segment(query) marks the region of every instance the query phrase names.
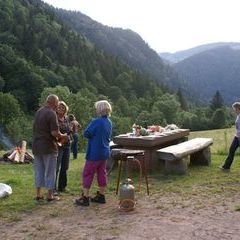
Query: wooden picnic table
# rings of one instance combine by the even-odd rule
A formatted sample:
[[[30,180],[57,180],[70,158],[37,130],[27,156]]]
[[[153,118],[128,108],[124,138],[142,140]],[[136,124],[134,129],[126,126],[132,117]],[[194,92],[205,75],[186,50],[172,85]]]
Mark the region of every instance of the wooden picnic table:
[[[114,137],[113,140],[114,144],[116,144],[124,148],[129,149],[144,150],[145,152],[145,163],[146,169],[151,171],[152,170],[159,166],[158,161],[157,150],[162,148],[176,144],[187,140],[187,136],[189,135],[190,131],[189,129],[176,129],[174,130],[169,130],[164,132],[146,136],[134,136],[130,134],[122,134]]]

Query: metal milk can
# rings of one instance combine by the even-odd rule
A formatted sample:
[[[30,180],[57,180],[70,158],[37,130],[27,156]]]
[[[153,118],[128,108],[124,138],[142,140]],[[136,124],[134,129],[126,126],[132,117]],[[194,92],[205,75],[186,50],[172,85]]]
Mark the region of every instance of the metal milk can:
[[[122,210],[129,211],[134,209],[135,203],[135,189],[133,185],[133,183],[131,179],[127,178],[122,184],[121,182],[119,193],[119,200],[120,200],[119,204],[119,208]]]

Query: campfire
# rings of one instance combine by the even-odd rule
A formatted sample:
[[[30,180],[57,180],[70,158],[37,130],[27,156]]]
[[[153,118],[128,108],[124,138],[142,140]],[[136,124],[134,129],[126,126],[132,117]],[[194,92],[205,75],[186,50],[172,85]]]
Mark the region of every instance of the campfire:
[[[11,163],[18,163],[25,164],[32,163],[33,161],[33,156],[29,153],[26,150],[26,141],[22,141],[21,147],[18,146],[13,149],[10,151],[4,154],[2,158],[0,158],[0,162]]]

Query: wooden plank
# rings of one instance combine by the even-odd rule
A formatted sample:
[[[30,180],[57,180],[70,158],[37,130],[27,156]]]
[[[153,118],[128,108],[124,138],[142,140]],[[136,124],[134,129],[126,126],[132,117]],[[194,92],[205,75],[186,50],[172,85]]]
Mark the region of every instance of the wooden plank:
[[[172,160],[181,159],[185,157],[186,156],[199,151],[209,146],[213,143],[213,139],[211,138],[196,138],[185,142],[179,143],[181,144],[174,145],[164,148],[157,150],[158,156],[161,159],[172,161]]]

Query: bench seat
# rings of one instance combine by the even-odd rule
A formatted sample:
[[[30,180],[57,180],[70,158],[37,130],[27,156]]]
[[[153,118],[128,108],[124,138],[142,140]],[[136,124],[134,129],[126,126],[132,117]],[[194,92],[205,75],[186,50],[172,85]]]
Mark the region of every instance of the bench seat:
[[[211,138],[196,138],[188,141],[184,142],[174,145],[157,150],[157,152],[159,159],[164,160],[165,160],[165,171],[169,173],[172,172],[185,174],[187,170],[187,159],[189,155],[190,157],[190,164],[199,165],[210,165],[211,161],[210,145],[214,144],[213,143],[213,139]]]

